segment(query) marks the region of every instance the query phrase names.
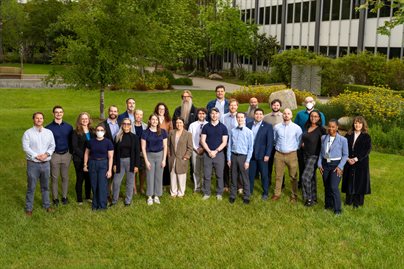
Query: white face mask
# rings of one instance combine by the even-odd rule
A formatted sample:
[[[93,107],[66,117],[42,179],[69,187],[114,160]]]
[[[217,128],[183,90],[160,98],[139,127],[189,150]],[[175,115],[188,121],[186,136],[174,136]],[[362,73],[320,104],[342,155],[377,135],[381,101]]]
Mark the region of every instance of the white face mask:
[[[96,135],[98,138],[102,138],[104,136],[105,132],[103,131],[98,131],[97,130]]]
[[[315,105],[311,102],[310,102],[306,104],[306,108],[309,110],[311,110],[314,106]]]

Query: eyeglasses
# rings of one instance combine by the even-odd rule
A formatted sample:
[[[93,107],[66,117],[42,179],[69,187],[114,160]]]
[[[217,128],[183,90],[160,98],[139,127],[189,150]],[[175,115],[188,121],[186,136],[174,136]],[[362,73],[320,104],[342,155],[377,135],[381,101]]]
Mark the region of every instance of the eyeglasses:
[[[191,96],[181,96],[184,98],[191,98]]]
[[[122,123],[122,125],[129,126],[132,124],[130,123]]]

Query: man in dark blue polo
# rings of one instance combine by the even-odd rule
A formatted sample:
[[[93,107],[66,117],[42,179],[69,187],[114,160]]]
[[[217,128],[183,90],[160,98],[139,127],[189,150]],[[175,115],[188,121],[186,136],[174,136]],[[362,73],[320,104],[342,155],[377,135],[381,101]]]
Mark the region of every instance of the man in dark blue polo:
[[[204,126],[201,133],[201,140],[200,142],[205,151],[204,156],[204,173],[203,192],[204,194],[203,199],[206,200],[210,198],[211,192],[210,188],[211,186],[211,182],[212,168],[215,168],[218,185],[217,192],[217,200],[222,200],[222,196],[224,187],[223,176],[223,172],[225,163],[225,159],[223,149],[226,147],[228,138],[228,131],[225,125],[219,121],[220,113],[218,108],[214,107],[211,110],[210,115],[211,121]]]
[[[262,200],[267,200],[268,198],[269,188],[270,184],[268,166],[268,161],[270,160],[271,154],[273,147],[273,142],[274,138],[272,125],[267,123],[263,121],[264,116],[264,112],[261,108],[257,108],[254,113],[254,121],[247,123],[247,127],[251,129],[253,133],[254,141],[253,152],[252,157],[250,163],[249,173],[250,187],[251,194],[253,193],[255,176],[256,176],[258,170],[260,174],[263,191],[262,196]]]
[[[53,155],[52,155],[50,163],[51,167],[52,191],[53,203],[57,206],[59,205],[58,192],[58,181],[59,175],[61,175],[62,181],[62,202],[65,206],[68,202],[67,194],[68,192],[69,172],[69,168],[71,160],[71,156],[70,152],[71,146],[71,140],[73,129],[71,125],[63,121],[64,110],[61,106],[57,105],[53,108],[54,119],[46,128],[52,131],[54,138],[56,147]]]

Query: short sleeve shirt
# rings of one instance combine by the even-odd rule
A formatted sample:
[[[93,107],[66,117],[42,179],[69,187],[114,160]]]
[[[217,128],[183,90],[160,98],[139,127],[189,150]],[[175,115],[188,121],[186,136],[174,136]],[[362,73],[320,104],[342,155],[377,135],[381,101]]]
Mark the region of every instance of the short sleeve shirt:
[[[167,132],[163,129],[161,129],[161,133],[162,134],[158,135],[157,132],[154,132],[149,129],[147,129],[143,131],[142,135],[142,139],[146,141],[146,152],[159,152],[163,150],[163,140],[167,138]]]
[[[96,138],[92,138],[86,145],[87,148],[90,149],[90,160],[103,159],[107,159],[108,157],[108,151],[114,150],[113,144],[112,143],[110,139],[105,138],[102,140],[97,140]]]
[[[214,150],[219,147],[222,142],[222,137],[224,136],[228,136],[228,132],[227,127],[223,124],[219,122],[216,126],[212,125],[211,123],[207,123],[203,128],[202,130],[202,134],[206,135],[206,142],[209,148],[210,149]]]

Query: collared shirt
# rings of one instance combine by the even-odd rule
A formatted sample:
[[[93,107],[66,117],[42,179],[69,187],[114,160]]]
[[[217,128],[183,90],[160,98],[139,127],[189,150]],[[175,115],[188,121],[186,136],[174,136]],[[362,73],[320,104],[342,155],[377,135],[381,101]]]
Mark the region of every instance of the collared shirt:
[[[45,127],[50,130],[53,134],[56,146],[55,151],[56,153],[65,152],[69,151],[70,148],[72,135],[73,131],[73,127],[69,124],[63,121],[59,124],[54,121],[53,121]]]
[[[206,120],[202,122],[200,121],[196,121],[190,124],[188,131],[192,134],[193,146],[193,147],[195,150],[202,146],[200,146],[200,139],[202,131],[204,125],[208,123]]]
[[[210,122],[206,124],[205,124],[203,128],[202,129],[202,134],[206,135],[206,143],[211,150],[215,150],[222,144],[223,138],[224,136],[228,137],[228,131],[225,125],[218,121],[216,125],[214,125]]]
[[[257,134],[262,123],[262,121],[258,122],[255,122],[255,120],[252,126],[252,129],[254,141],[255,141],[255,138]]]
[[[112,137],[114,141],[115,139],[116,134],[119,132],[119,127],[118,120],[117,122],[116,120],[114,124],[108,117],[107,122],[110,128]]]
[[[273,127],[279,123],[283,122],[283,117],[281,112],[279,111],[277,112],[272,112],[264,116],[263,121],[272,125]]]
[[[283,122],[276,125],[275,125],[274,129],[274,133],[275,149],[280,152],[284,153],[288,153],[294,151],[295,151],[300,147],[300,143],[302,134],[302,131],[300,127],[296,124],[290,121],[287,125]]]
[[[43,127],[40,129],[35,126],[25,131],[23,135],[22,140],[23,149],[26,154],[26,159],[35,162],[42,162],[34,157],[38,156],[39,154],[48,153],[50,156],[44,161],[49,161],[55,149],[55,142],[53,134],[51,131]]]
[[[246,162],[249,163],[252,156],[253,150],[253,143],[254,145],[253,136],[253,132],[248,128],[244,126],[240,126],[235,128],[230,131],[229,141],[227,151],[227,157],[228,161],[231,160],[231,153],[233,153],[247,155]]]
[[[222,116],[224,117],[221,117],[221,121],[226,127],[229,132],[238,125],[236,117],[237,112],[234,115],[230,112],[227,113]]]
[[[225,99],[222,100],[224,101],[221,101],[217,99],[216,100],[215,107],[219,109],[220,115],[224,115],[225,113]]]

